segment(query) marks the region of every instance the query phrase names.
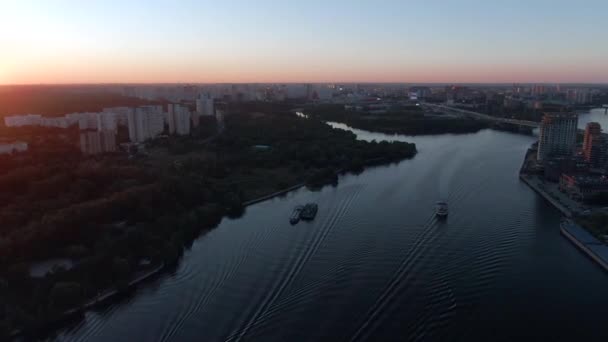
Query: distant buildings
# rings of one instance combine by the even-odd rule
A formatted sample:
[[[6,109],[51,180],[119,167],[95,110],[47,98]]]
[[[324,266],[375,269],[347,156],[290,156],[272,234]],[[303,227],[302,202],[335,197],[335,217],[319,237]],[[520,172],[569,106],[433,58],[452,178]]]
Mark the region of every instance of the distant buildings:
[[[115,118],[117,125],[122,126],[127,126],[128,122],[128,114],[134,111],[134,108],[128,107],[113,107],[109,108],[104,108],[102,112],[105,113],[112,113]]]
[[[177,105],[175,109],[175,116],[176,130],[176,134],[181,135],[186,135],[190,134],[192,114],[188,108],[184,106]]]
[[[603,167],[606,161],[606,142],[604,137],[602,134],[602,130],[600,124],[596,122],[591,122],[587,124],[585,131],[583,147],[583,154],[586,161],[590,163],[592,167],[596,168]]]
[[[428,97],[432,94],[431,89],[428,87],[422,86],[418,86],[416,87],[412,87],[410,88],[408,93],[410,100],[417,100],[424,99]]]
[[[101,112],[103,113],[96,113],[97,129],[99,131],[111,131],[116,132],[118,127],[118,124],[117,115],[113,113],[105,113]]]
[[[47,118],[43,117],[40,121],[40,126],[45,127],[66,128],[68,128],[71,124],[71,123],[67,118],[63,117],[57,117]]]
[[[562,174],[560,181],[559,187],[561,191],[567,194],[573,199],[581,201],[588,201],[599,195],[608,193],[608,178],[600,175],[576,175]]]
[[[168,104],[168,111],[166,116],[169,129],[169,134],[185,135],[190,134],[191,126],[192,114],[189,109],[185,106],[174,104]]]
[[[545,113],[540,126],[540,131],[539,144],[537,158],[541,162],[550,157],[557,156],[569,156],[573,154],[576,146],[576,142],[578,119],[578,115],[571,113]]]
[[[22,152],[27,151],[29,145],[25,142],[21,142],[17,141],[19,142],[5,143],[0,143],[0,154],[11,154],[17,152]]]
[[[192,127],[198,126],[201,115],[214,116],[215,112],[214,100],[210,96],[206,96],[197,101],[198,112],[192,113],[187,106],[176,104],[168,104],[168,112],[164,113],[163,106],[156,105],[134,107],[118,107],[106,108],[101,112],[72,113],[61,117],[45,117],[33,114],[10,116],[5,117],[5,123],[7,127],[35,126],[65,128],[77,126],[80,131],[79,136],[79,143],[81,151],[85,154],[91,155],[100,153],[113,152],[117,150],[117,138],[119,131],[119,126],[127,126],[129,141],[136,144],[152,139],[162,134],[165,130],[166,123],[170,134],[189,135]],[[27,149],[27,144],[2,144],[0,148],[0,154]]]
[[[84,131],[80,133],[80,146],[82,154],[88,154],[90,155],[102,153],[114,152],[117,150],[116,143],[116,133],[112,131]]]
[[[5,116],[4,120],[6,127],[16,127],[29,126],[40,125],[42,115],[28,114],[27,115]]]
[[[209,96],[208,95],[202,97],[196,101],[196,111],[199,115],[204,116],[214,116],[215,114],[214,100]]]
[[[128,113],[127,118],[130,141],[134,143],[140,143],[160,135],[164,130],[164,118],[162,106],[142,106],[135,109],[136,111]]]
[[[79,129],[82,130],[98,130],[99,126],[98,113],[75,113],[70,115],[70,117],[77,120]]]
[[[215,115],[217,124],[219,130],[223,130],[225,126],[224,114],[223,111],[219,110],[217,110]]]

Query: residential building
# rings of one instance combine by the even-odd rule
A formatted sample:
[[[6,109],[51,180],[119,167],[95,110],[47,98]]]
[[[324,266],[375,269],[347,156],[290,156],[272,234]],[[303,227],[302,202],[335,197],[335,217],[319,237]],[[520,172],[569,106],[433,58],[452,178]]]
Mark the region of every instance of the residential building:
[[[608,194],[608,179],[606,176],[594,175],[576,175],[562,174],[559,187],[561,191],[567,194],[573,199],[581,201],[587,201],[592,199],[596,196],[601,195]]]
[[[109,108],[104,108],[103,111],[105,113],[113,113],[117,122],[117,125],[126,126],[128,125],[128,114],[134,112],[134,108],[128,107],[113,107]]]
[[[560,157],[554,157],[547,159],[543,162],[544,170],[544,178],[549,181],[555,182],[559,182],[561,175],[565,173],[568,174],[584,174],[590,172],[590,163],[579,156],[564,156]]]
[[[16,127],[29,126],[40,125],[42,115],[28,114],[24,115],[6,116],[4,119],[5,125],[7,127]]]
[[[169,104],[167,112],[165,118],[168,128],[169,134],[175,134],[176,130],[175,113],[175,106],[177,106],[173,104]]]
[[[100,135],[96,132],[92,131],[82,131],[80,134],[80,146],[82,154],[97,154],[102,152]]]
[[[583,147],[583,154],[586,160],[595,168],[603,167],[606,161],[606,144],[605,139],[602,133],[601,125],[596,122],[591,122],[587,124],[585,131]]]
[[[416,87],[411,87],[409,90],[409,97],[411,100],[415,100],[424,99],[430,96],[431,94],[431,90],[429,87],[423,86],[414,86]]]
[[[6,143],[0,143],[0,154],[11,154],[17,152],[22,152],[27,151],[29,145],[25,142],[16,141],[18,142]]]
[[[539,147],[537,157],[538,161],[541,162],[549,157],[560,156],[569,156],[573,154],[576,145],[576,141],[578,120],[578,116],[573,113],[545,113],[540,126]]]
[[[115,113],[111,113],[103,112],[101,113],[96,113],[97,129],[99,131],[111,131],[116,132],[117,130],[118,123],[117,118]]]
[[[334,89],[331,88],[326,85],[322,85],[318,87],[317,87],[316,91],[317,99],[321,101],[327,101],[332,99]]]
[[[188,108],[184,106],[176,106],[175,111],[175,125],[176,129],[175,130],[178,135],[186,135],[190,134],[192,114]]]
[[[215,117],[216,117],[217,126],[219,130],[223,130],[225,126],[224,114],[223,111],[219,110],[217,110],[216,113]]]
[[[40,119],[40,126],[46,127],[65,128],[69,127],[70,125],[70,120],[65,117],[60,117],[44,118],[44,117]]]
[[[162,106],[142,106],[135,109],[135,111],[128,113],[127,117],[128,121],[129,137],[132,142],[137,143],[144,142],[144,141],[155,137],[161,134],[164,130],[164,119],[162,110]]]
[[[199,115],[204,116],[214,116],[215,114],[214,100],[208,95],[207,96],[201,97],[196,103],[196,111]]]
[[[191,125],[191,121],[198,120],[198,116],[196,116],[196,119],[193,119],[193,115],[188,108],[188,107],[176,104],[170,104],[168,108],[167,116],[166,116],[169,129],[169,134],[187,135],[190,134]]]
[[[74,114],[78,119],[78,125],[80,130],[98,130],[99,128],[98,123],[99,125],[98,114],[100,113],[78,113]]]

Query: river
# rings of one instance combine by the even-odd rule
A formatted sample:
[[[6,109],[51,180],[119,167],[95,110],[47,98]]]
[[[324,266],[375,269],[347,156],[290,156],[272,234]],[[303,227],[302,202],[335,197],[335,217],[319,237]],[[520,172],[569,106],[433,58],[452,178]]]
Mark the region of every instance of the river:
[[[415,141],[420,153],[413,159],[391,165],[371,168],[359,175],[342,175],[338,186],[312,192],[304,189],[249,207],[241,219],[224,219],[218,228],[195,241],[174,274],[166,275],[144,286],[133,297],[99,311],[87,313],[85,320],[55,336],[58,340],[83,341],[197,341],[410,340],[472,340],[501,341],[526,339],[599,341],[608,339],[605,323],[608,310],[608,275],[559,234],[560,214],[518,179],[518,169],[533,137],[489,130],[473,134],[412,137],[386,135],[353,130],[362,139]],[[311,200],[320,203],[316,221],[291,226],[288,219],[294,206]],[[434,217],[434,203],[443,197],[450,202],[450,216],[444,223]]]

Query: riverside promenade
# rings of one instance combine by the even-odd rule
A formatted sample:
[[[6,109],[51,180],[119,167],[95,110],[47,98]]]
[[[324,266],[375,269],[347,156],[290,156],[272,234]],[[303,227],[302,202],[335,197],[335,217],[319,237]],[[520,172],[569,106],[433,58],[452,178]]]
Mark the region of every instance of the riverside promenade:
[[[538,178],[539,177],[535,176],[520,174],[520,179],[547,201],[551,204],[557,209],[565,216],[569,218],[573,217],[573,211],[567,204],[563,204],[561,199],[555,197],[548,192],[546,188]]]
[[[573,221],[573,216],[584,212],[586,209],[583,205],[569,198],[564,194],[560,192],[557,185],[545,182],[539,175],[527,173],[530,162],[534,149],[529,149],[526,154],[519,176],[522,181],[562,213],[565,217],[560,226],[560,232],[580,250],[586,254],[607,272],[608,270],[608,245],[600,241],[580,225]]]
[[[592,259],[606,271],[608,271],[608,246],[600,241],[592,235],[585,229],[571,220],[566,220],[561,223],[560,229],[562,234],[571,241],[571,242]]]

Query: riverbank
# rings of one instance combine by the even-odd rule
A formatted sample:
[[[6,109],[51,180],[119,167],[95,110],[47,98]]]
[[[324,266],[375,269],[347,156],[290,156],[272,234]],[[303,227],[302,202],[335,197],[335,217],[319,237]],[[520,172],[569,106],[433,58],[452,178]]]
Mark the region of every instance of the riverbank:
[[[608,271],[608,246],[598,240],[585,229],[577,224],[569,220],[568,220],[561,223],[560,228],[561,233],[576,246],[593,260],[606,271]]]
[[[455,117],[448,115],[437,115],[427,112],[422,108],[418,106],[410,106],[391,112],[373,114],[359,111],[347,110],[341,105],[318,105],[305,108],[305,111],[308,116],[324,121],[331,121],[343,123],[353,128],[375,132],[390,134],[401,134],[411,136],[418,135],[463,134],[474,133],[487,128],[492,126],[482,121],[459,117]]]
[[[64,322],[68,322],[83,316],[88,311],[100,305],[106,304],[111,301],[133,290],[138,286],[145,282],[154,278],[160,274],[165,268],[165,264],[161,264],[153,269],[138,275],[128,283],[126,287],[119,289],[106,290],[106,291],[93,298],[81,305],[64,311],[62,314],[57,315],[54,319],[38,329],[46,330],[53,329],[53,327],[61,326]],[[11,332],[9,336],[12,339],[22,337],[27,333],[23,330],[19,329]]]
[[[530,137],[487,130],[471,135],[448,135],[428,137],[388,136],[356,130],[357,138],[376,141],[399,139],[416,143],[421,153],[414,158],[385,167],[370,167],[357,176],[340,177],[340,185],[312,192],[304,188],[250,207],[242,218],[225,220],[210,234],[194,243],[175,272],[145,285],[127,300],[87,315],[87,320],[57,334],[57,340],[98,342],[119,339],[139,340],[159,338],[182,341],[223,341],[228,339],[281,341],[302,339],[347,340],[364,325],[371,312],[373,328],[360,336],[370,340],[390,340],[392,335],[414,340],[422,331],[438,339],[454,336],[472,336],[469,327],[477,317],[489,317],[490,324],[475,330],[473,340],[489,340],[495,331],[506,331],[510,340],[529,334],[530,327],[508,324],[521,318],[521,313],[545,318],[533,327],[532,333],[551,339],[578,334],[569,326],[553,326],[552,322],[568,320],[568,310],[577,312],[584,340],[599,340],[602,317],[596,309],[608,302],[604,289],[608,286],[608,277],[559,233],[559,214],[523,184],[513,184],[526,149],[533,141]],[[291,229],[288,220],[294,206],[312,201],[319,204],[319,215],[311,224]],[[444,184],[455,214],[445,222],[437,222],[431,210]],[[430,303],[433,307],[428,320],[416,320]],[[541,298],[552,305],[529,305],[527,298]],[[404,253],[404,246],[413,246],[413,259]],[[427,278],[434,274],[442,274],[431,282],[411,280]],[[401,283],[387,294],[385,283]],[[379,304],[373,300],[385,296],[393,299]],[[410,258],[412,264],[405,269],[397,267]],[[483,160],[483,166],[462,160]],[[412,324],[393,324],[411,320]],[[458,310],[464,306],[474,311]]]
[[[573,214],[571,210],[561,203],[555,198],[548,193],[542,186],[540,181],[537,176],[525,175],[520,173],[520,179],[532,189],[557,209],[564,215],[570,218]]]
[[[26,334],[40,332],[71,318],[76,318],[91,306],[107,301],[128,291],[134,286],[163,271],[162,266],[143,275],[139,273],[141,260],[148,260],[153,265],[175,265],[195,238],[217,226],[223,217],[237,218],[243,214],[245,207],[282,195],[306,185],[316,188],[337,182],[337,175],[346,172],[360,172],[367,166],[395,162],[414,157],[417,151],[415,145],[403,142],[382,143],[359,141],[353,133],[333,129],[319,121],[302,119],[289,114],[263,115],[235,114],[226,119],[228,130],[211,142],[196,136],[175,138],[157,142],[154,153],[114,163],[110,157],[103,156],[95,160],[78,160],[67,166],[58,155],[56,162],[64,170],[84,170],[80,173],[72,172],[66,179],[92,188],[85,198],[54,210],[52,224],[42,225],[42,219],[35,216],[29,217],[31,230],[36,232],[15,240],[15,248],[3,248],[7,265],[18,257],[23,261],[23,269],[29,270],[28,261],[50,257],[69,256],[82,262],[70,269],[58,269],[44,277],[33,278],[13,267],[0,276],[0,284],[10,302],[6,305],[25,311],[29,316],[9,316],[0,328],[0,336],[9,336],[18,329]],[[77,236],[84,227],[88,227],[86,239],[41,240],[42,233],[52,236]],[[18,164],[7,170],[21,176]],[[42,293],[37,300],[27,294],[36,291]],[[39,252],[36,256],[17,252],[30,250]],[[31,195],[29,203],[42,199]],[[45,248],[25,248],[37,244]],[[83,174],[92,181],[82,182]],[[102,192],[110,187],[112,193]]]
[[[583,210],[579,209],[574,211],[571,206],[577,207],[579,204],[573,202],[569,207],[562,202],[571,200],[557,190],[557,186],[553,184],[553,193],[557,193],[560,198],[554,197],[546,187],[551,185],[546,184],[539,175],[527,173],[531,170],[531,164],[534,164],[534,157],[532,154],[536,151],[531,148],[526,153],[519,175],[520,179],[538,194],[562,213],[568,219],[563,221],[560,225],[560,232],[580,250],[586,254],[600,266],[608,272],[608,246],[603,243],[595,237],[583,227],[573,221],[572,218]]]

